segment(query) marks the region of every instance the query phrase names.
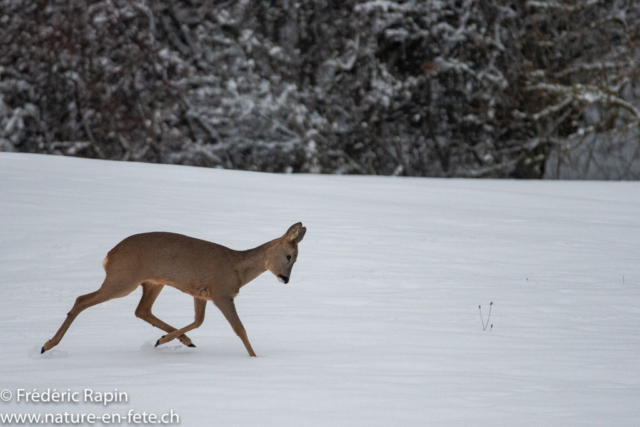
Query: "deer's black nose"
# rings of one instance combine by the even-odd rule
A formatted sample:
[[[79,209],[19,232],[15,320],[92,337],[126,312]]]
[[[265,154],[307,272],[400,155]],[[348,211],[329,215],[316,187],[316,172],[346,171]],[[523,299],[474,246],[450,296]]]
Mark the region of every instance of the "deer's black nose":
[[[282,282],[286,284],[289,282],[289,278],[288,276],[280,275],[279,274],[278,278],[281,279]]]

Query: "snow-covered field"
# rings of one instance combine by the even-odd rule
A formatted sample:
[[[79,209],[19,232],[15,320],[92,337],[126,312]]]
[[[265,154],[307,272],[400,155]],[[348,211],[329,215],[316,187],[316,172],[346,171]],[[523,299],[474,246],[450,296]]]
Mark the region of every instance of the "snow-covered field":
[[[0,402],[0,413],[164,413],[173,410],[185,426],[640,426],[640,183],[454,180],[264,174],[160,165],[108,162],[36,155],[0,154],[0,388],[13,392],[9,403]],[[268,272],[243,288],[235,303],[258,358],[251,358],[216,306],[209,304],[204,325],[189,334],[198,348],[185,348],[176,341],[154,349],[153,344],[165,333],[133,316],[142,291],[88,309],[79,316],[59,346],[41,356],[40,347],[55,333],[77,296],[97,290],[105,276],[101,264],[106,252],[127,235],[147,231],[172,231],[214,241],[239,250],[253,247],[280,235],[299,220],[308,228],[289,285],[284,285]],[[130,401],[103,405],[89,403],[16,403],[17,389],[126,392]],[[193,298],[166,286],[154,307],[154,314],[175,327],[193,322]],[[492,300],[491,330],[483,331],[478,304],[486,317]]]

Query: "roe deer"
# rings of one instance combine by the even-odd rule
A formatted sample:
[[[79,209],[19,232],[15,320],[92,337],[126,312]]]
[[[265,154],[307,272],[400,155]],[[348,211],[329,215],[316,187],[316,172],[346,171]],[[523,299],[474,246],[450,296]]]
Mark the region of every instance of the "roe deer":
[[[246,333],[236,311],[234,300],[242,287],[267,270],[271,272],[283,283],[288,284],[292,268],[297,259],[299,242],[303,239],[307,229],[297,222],[283,236],[250,250],[236,251],[214,243],[168,232],[156,232],[133,235],[123,240],[109,252],[102,263],[107,275],[99,290],[79,297],[58,331],[42,348],[41,354],[58,344],[73,321],[83,310],[109,300],[126,296],[142,284],[142,297],[135,312],[136,316],[167,333],[156,342],[156,347],[177,338],[187,347],[196,347],[184,333],[200,326],[204,319],[206,303],[209,299],[219,308],[244,344],[250,356],[256,356],[250,344]],[[164,285],[169,285],[194,297],[195,309],[195,322],[180,329],[174,328],[153,315],[151,309]]]

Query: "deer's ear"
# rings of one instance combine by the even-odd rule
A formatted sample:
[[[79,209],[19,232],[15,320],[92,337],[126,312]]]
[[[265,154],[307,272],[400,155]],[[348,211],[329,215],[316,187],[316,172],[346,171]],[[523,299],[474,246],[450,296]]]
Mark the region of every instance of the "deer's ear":
[[[301,229],[296,238],[295,239],[295,243],[297,244],[303,239],[305,234],[307,230],[306,227],[301,227]]]
[[[306,232],[306,228],[301,225],[303,224],[299,222],[291,226],[285,234],[284,239],[288,242],[295,243],[299,243],[303,238]]]

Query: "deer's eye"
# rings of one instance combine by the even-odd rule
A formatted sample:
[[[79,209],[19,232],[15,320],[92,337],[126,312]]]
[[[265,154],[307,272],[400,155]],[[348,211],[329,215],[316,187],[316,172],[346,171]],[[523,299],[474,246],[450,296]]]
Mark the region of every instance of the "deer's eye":
[[[290,255],[286,255],[287,262],[288,261],[292,260],[291,259],[291,256]]]

